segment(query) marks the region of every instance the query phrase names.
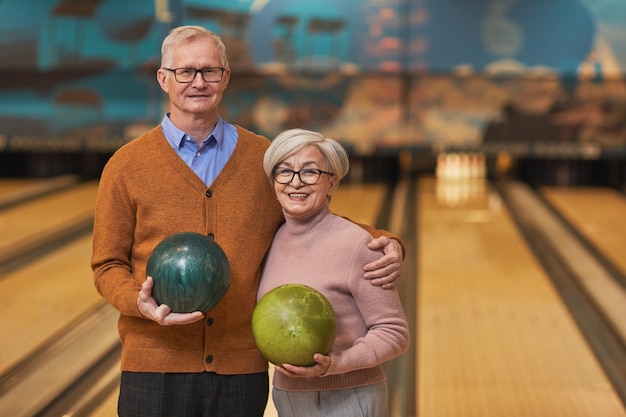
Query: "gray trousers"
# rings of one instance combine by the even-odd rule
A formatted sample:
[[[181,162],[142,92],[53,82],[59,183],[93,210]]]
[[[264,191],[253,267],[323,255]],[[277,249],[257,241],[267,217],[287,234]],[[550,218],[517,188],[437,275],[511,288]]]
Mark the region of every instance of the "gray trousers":
[[[388,397],[387,386],[385,381],[374,385],[340,390],[318,391],[284,391],[273,388],[272,393],[274,404],[278,412],[279,417],[388,417]]]

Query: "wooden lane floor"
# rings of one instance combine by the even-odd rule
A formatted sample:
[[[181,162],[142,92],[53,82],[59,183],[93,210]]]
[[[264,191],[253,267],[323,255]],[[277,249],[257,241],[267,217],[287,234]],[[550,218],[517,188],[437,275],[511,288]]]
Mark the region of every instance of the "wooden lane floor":
[[[0,337],[3,342],[0,346],[0,375],[43,340],[62,326],[79,311],[93,302],[89,263],[91,246],[89,237],[85,237],[59,253],[11,273],[0,276]],[[0,251],[7,260],[11,254],[37,246],[37,242],[63,230],[64,226],[71,226],[84,219],[93,217],[97,184],[92,181],[65,191],[78,180],[71,175],[48,179],[0,179],[0,201],[25,201],[0,211]],[[71,279],[82,272],[82,280]],[[46,195],[37,200],[37,195]]]
[[[0,279],[0,338],[3,342],[0,346],[0,375],[17,362],[29,354],[71,322],[91,308],[101,300],[94,286],[89,262],[91,254],[91,236],[88,235],[22,268],[13,271]]]
[[[0,179],[0,210],[22,202],[63,189],[78,182],[78,177],[73,175],[65,175],[56,177],[40,179],[20,178],[4,178]]]
[[[6,198],[7,196],[11,196],[17,193],[22,193],[24,189],[29,189],[29,188],[41,183],[41,180],[37,179],[27,178],[4,178],[0,180],[0,198]]]
[[[75,369],[87,369],[96,359],[100,349],[82,345],[90,342],[83,334],[94,333],[103,325],[96,321],[86,322],[83,316],[97,317],[103,323],[111,317],[110,313],[103,314],[103,302],[95,290],[89,263],[91,252],[91,237],[87,233],[92,225],[98,182],[78,183],[76,178],[68,176],[44,180],[0,180],[0,202],[5,202],[0,211],[0,337],[3,342],[0,346],[0,415],[29,415],[28,410],[33,410],[57,389],[77,375]],[[97,335],[90,341],[109,347],[118,343],[114,320],[110,334],[106,340]],[[43,387],[33,399],[29,388],[35,385]],[[16,257],[28,258],[7,268]],[[50,357],[62,350],[64,357]],[[94,329],[82,332],[85,325]],[[71,352],[80,352],[72,357]],[[24,391],[31,394],[20,395]]]
[[[387,186],[381,183],[341,183],[331,201],[331,210],[336,214],[347,217],[355,222],[374,226],[378,216],[384,205],[387,188]]]
[[[62,237],[77,233],[90,227],[93,220],[97,190],[97,181],[90,181],[35,199],[29,200],[0,211],[0,237],[0,265],[26,253],[33,253],[43,245],[53,243]]]
[[[418,213],[418,264],[417,387],[416,405],[419,417],[491,417],[537,417],[621,417],[626,416],[624,406],[550,280],[534,256],[499,197],[487,184],[477,184],[470,190],[451,192],[451,187],[432,179],[419,180]]]
[[[91,235],[87,234],[28,264],[7,274],[0,281],[0,338],[4,341],[0,346],[0,415],[10,415],[15,417],[35,415],[52,400],[101,359],[103,353],[116,348],[119,344],[116,328],[117,314],[112,308],[105,304],[93,286],[92,272],[89,263],[91,252]],[[32,392],[38,392],[34,398]]]
[[[619,268],[622,274],[626,274],[626,258],[625,254],[626,242],[626,197],[615,190],[606,188],[576,187],[566,187],[562,188],[550,187],[541,187],[540,192],[558,211],[570,223],[591,243],[607,257],[609,261]]]

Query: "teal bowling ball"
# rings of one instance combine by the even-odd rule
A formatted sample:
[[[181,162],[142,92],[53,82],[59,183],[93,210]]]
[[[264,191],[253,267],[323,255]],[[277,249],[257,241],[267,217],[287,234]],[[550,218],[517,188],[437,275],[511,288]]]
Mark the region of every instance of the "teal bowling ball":
[[[263,296],[257,304],[253,312],[252,323],[253,336],[257,347],[267,361],[279,366],[286,363],[301,366],[309,366],[314,364],[313,355],[319,353],[328,354],[334,342],[336,331],[336,318],[335,313],[331,305],[324,295],[312,288],[301,284],[287,284],[273,289]]]
[[[225,295],[230,285],[230,267],[229,262],[222,248],[213,240],[201,234],[192,232],[185,232],[172,235],[166,238],[157,245],[149,256],[146,269],[147,276],[153,277],[153,284],[152,295],[159,304],[164,304],[171,308],[172,312],[181,313],[187,313],[197,311],[206,312],[217,305]]]

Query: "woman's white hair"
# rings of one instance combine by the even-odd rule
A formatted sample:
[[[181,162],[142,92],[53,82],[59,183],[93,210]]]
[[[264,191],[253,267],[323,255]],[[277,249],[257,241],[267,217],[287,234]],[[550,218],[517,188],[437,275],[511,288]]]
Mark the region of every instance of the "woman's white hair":
[[[289,156],[306,146],[313,146],[317,147],[324,157],[327,165],[326,170],[332,172],[340,180],[348,173],[349,167],[349,158],[343,146],[333,139],[328,138],[317,132],[303,129],[290,129],[279,134],[273,141],[265,153],[263,162],[264,170],[270,181],[273,181],[273,170]]]

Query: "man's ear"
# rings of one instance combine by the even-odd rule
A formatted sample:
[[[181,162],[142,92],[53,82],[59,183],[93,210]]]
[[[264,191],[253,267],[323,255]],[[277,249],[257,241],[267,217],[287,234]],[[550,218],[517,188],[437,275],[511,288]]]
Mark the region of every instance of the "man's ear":
[[[231,73],[231,69],[229,68],[225,68],[222,81],[224,83],[224,87],[225,89],[228,85],[230,78]]]
[[[160,68],[157,70],[156,77],[158,82],[162,89],[165,93],[168,93],[169,88],[167,84],[167,78],[169,75],[166,70]]]

